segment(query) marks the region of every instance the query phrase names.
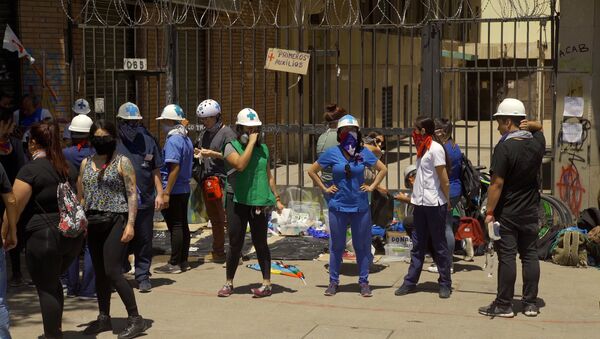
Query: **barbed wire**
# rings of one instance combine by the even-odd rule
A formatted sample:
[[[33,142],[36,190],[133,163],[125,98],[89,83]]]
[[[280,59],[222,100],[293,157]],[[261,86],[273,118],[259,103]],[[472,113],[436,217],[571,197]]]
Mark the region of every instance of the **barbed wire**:
[[[366,25],[385,25],[395,27],[411,28],[423,26],[430,20],[442,19],[492,17],[505,19],[548,16],[553,14],[552,0],[485,0],[481,1],[465,0],[446,1],[442,0],[378,0],[370,3],[370,7],[358,0],[194,0],[60,0],[62,8],[67,18],[76,24],[93,24],[108,26],[178,25],[205,28],[217,28],[300,27],[311,26],[345,28]]]

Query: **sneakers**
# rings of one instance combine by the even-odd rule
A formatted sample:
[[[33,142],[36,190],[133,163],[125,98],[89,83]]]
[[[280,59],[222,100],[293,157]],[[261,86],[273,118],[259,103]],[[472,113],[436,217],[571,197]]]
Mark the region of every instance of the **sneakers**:
[[[394,293],[397,296],[402,296],[407,295],[407,294],[416,292],[416,286],[412,286],[404,284],[402,286],[397,289]]]
[[[140,282],[139,281],[138,288],[141,293],[146,293],[151,291],[152,287],[149,279],[145,279]]]
[[[523,313],[525,316],[532,317],[536,317],[539,313],[539,309],[536,304],[526,303],[524,301],[523,306]]]
[[[218,292],[218,297],[229,297],[232,293],[233,295],[233,285],[227,284],[225,284]]]
[[[337,293],[338,285],[338,284],[334,282],[330,282],[330,283],[327,289],[325,290],[324,295],[327,296],[333,296]]]
[[[368,283],[360,283],[360,295],[363,297],[372,297],[372,292]]]
[[[439,273],[438,269],[436,264],[431,264],[427,269],[428,272],[435,273]],[[454,270],[452,266],[451,269],[451,274],[454,274]]]
[[[92,335],[107,331],[112,331],[112,327],[111,320],[110,316],[102,314],[97,316],[97,320],[93,321],[84,329],[83,334],[86,335]]]
[[[26,285],[26,283],[21,274],[14,274],[8,283],[8,285],[11,287],[20,287]]]
[[[258,298],[267,297],[272,295],[272,290],[271,285],[263,285],[260,287],[251,289],[254,298]]]
[[[123,339],[134,338],[138,336],[143,333],[146,329],[146,324],[142,316],[138,315],[136,316],[132,316],[128,317],[128,323],[127,327],[123,331],[118,334],[117,339]]]
[[[180,266],[182,272],[190,271],[191,267],[187,261],[183,262],[182,262]]]
[[[439,298],[445,299],[449,298],[452,292],[451,288],[446,286],[440,286],[439,293]]]
[[[212,252],[204,256],[204,262],[207,263],[211,262],[214,263],[225,263],[226,259],[226,255],[224,253],[222,254],[217,254],[214,252]]]
[[[166,274],[178,274],[182,272],[181,266],[177,265],[171,265],[170,263],[166,263],[168,264],[155,268],[154,271],[155,273]]]
[[[499,305],[494,302],[493,301],[490,305],[479,308],[478,313],[486,316],[497,317],[510,318],[514,317],[514,313],[511,306],[505,306]]]

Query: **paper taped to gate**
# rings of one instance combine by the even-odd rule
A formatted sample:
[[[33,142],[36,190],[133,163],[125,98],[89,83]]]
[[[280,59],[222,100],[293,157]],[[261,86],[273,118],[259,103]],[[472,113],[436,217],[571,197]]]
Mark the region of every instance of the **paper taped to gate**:
[[[269,48],[266,58],[265,69],[305,75],[307,74],[310,58],[310,54],[297,51],[273,48]]]

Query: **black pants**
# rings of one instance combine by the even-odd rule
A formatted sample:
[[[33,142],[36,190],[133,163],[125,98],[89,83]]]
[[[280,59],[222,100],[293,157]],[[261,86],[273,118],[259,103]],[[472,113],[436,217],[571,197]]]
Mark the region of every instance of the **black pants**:
[[[500,218],[497,220],[501,223],[500,232],[501,239],[495,242],[495,247],[498,254],[499,263],[498,270],[498,289],[496,303],[503,305],[511,305],[514,294],[514,287],[517,272],[516,265],[516,255],[518,251],[522,265],[523,285],[522,298],[523,302],[535,304],[538,293],[538,285],[540,277],[540,269],[536,246],[537,234],[537,223],[517,223],[505,218]]]
[[[271,256],[267,241],[267,221],[265,209],[260,207],[260,213],[256,214],[257,208],[255,207],[233,202],[233,194],[228,193],[226,202],[227,210],[229,245],[229,250],[227,251],[226,278],[233,279],[237,269],[244,243],[247,225],[249,223],[252,237],[252,241],[256,251],[263,278],[264,279],[270,279],[271,271]]]
[[[189,199],[190,193],[186,193],[182,194],[171,194],[168,208],[163,210],[162,213],[164,217],[171,236],[171,256],[169,262],[172,265],[180,265],[183,263],[188,261],[190,242],[190,233],[187,216]]]
[[[74,238],[67,238],[61,235],[56,227],[49,226],[27,234],[26,257],[27,267],[37,290],[42,314],[44,331],[45,335],[49,337],[57,337],[61,335],[62,319],[64,300],[62,285],[60,281],[60,275],[65,271],[80,252],[84,241],[84,235]],[[58,224],[58,218],[55,223]]]
[[[100,314],[110,315],[111,283],[116,290],[125,306],[129,316],[134,316],[138,315],[138,311],[134,293],[132,288],[125,278],[122,272],[122,263],[127,254],[127,243],[120,242],[125,225],[126,215],[100,212],[98,213],[91,212],[89,218],[90,225],[88,227],[88,244],[96,277],[96,290]]]

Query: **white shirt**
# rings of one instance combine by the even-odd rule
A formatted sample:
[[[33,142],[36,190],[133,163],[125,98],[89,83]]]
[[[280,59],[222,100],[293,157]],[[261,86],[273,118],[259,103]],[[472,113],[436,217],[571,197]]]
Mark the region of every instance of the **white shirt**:
[[[418,158],[416,164],[417,168],[414,186],[411,196],[411,204],[418,206],[440,206],[446,204],[447,200],[442,190],[440,180],[435,167],[446,165],[445,156],[445,152],[443,146],[436,142],[432,141],[430,148],[423,156],[422,158]]]

